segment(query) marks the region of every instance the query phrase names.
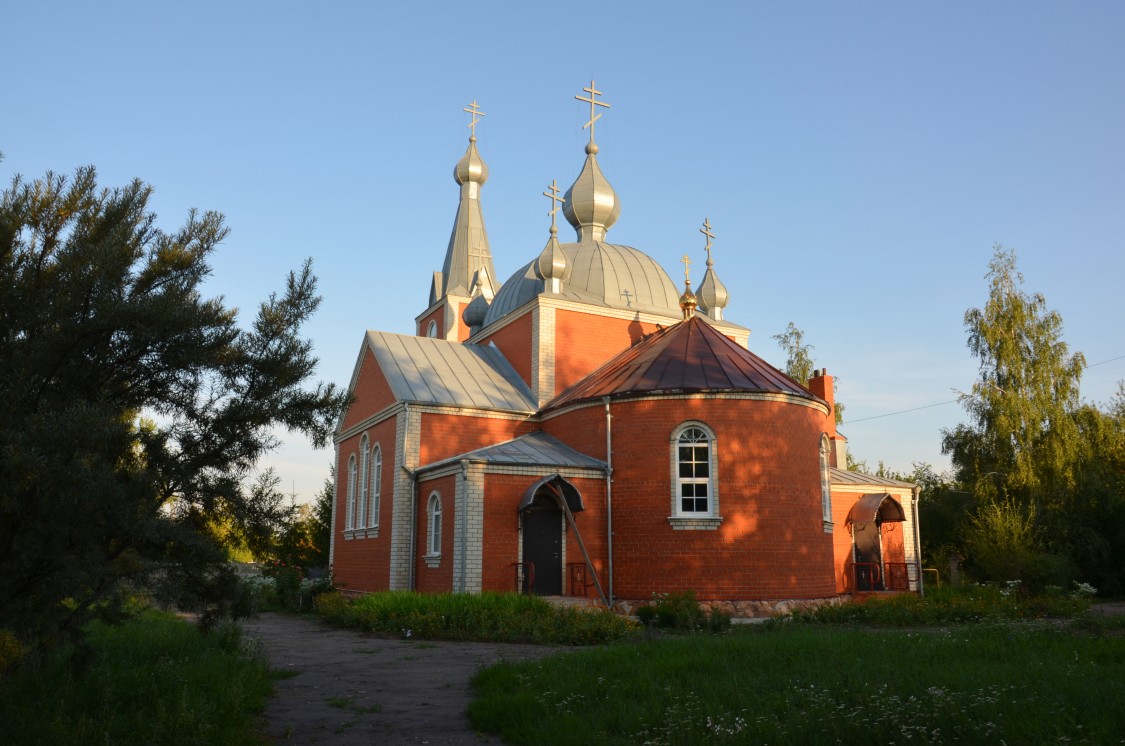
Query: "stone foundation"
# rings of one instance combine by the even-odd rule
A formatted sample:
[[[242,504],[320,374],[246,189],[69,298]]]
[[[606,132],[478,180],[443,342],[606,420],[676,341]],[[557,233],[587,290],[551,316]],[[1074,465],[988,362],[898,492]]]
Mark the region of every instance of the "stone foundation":
[[[702,610],[708,613],[715,609],[728,615],[733,618],[765,618],[790,615],[794,611],[814,611],[821,606],[837,605],[848,602],[851,598],[845,595],[814,599],[757,600],[739,601],[724,601],[714,600],[700,601],[699,605]],[[641,607],[654,605],[653,600],[626,600],[618,599],[614,604],[614,611],[631,616],[636,614],[636,610]]]

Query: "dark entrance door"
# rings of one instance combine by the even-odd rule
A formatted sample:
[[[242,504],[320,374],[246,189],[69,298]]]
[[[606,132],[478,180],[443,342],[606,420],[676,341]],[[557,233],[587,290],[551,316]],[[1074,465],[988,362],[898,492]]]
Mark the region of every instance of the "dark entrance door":
[[[552,497],[537,495],[531,505],[525,512],[523,518],[523,561],[525,565],[534,564],[534,593],[541,596],[552,595],[562,595],[562,511]]]
[[[855,571],[857,591],[875,591],[884,589],[882,574],[881,521],[870,521],[863,524],[854,524],[853,529]]]

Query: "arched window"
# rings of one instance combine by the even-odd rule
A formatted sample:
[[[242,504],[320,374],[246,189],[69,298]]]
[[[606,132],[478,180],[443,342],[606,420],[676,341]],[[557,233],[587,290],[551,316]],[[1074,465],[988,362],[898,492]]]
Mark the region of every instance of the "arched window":
[[[361,529],[366,525],[369,457],[368,446],[368,437],[365,433],[361,439],[359,454],[358,497],[355,514],[356,518],[355,527]]]
[[[700,423],[688,423],[673,432],[673,461],[675,493],[674,516],[691,518],[715,516],[714,435]]]
[[[820,475],[821,481],[822,515],[823,527],[826,532],[831,532],[833,527],[830,474],[830,441],[826,434],[822,434],[820,441],[819,454]]]
[[[371,451],[370,464],[371,471],[369,497],[369,516],[367,525],[371,528],[377,528],[379,524],[382,468],[382,459],[381,448],[379,444],[375,444]]]
[[[437,325],[435,320],[431,320],[428,325],[427,329],[426,336],[430,338],[437,338]]]
[[[427,509],[428,523],[427,555],[432,557],[441,556],[441,542],[442,530],[441,526],[442,516],[441,496],[435,492],[430,495]]]
[[[355,454],[349,458],[348,465],[345,530],[353,530],[355,526],[355,508],[357,468]]]

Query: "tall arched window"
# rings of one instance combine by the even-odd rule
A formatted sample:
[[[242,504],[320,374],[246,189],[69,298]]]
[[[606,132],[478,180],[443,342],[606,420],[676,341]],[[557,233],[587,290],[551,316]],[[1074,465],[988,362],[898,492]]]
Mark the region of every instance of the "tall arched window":
[[[382,459],[381,448],[380,444],[375,444],[371,451],[370,464],[371,473],[370,478],[368,527],[377,528],[379,524],[382,468]]]
[[[348,462],[346,507],[345,526],[345,530],[352,530],[355,526],[355,508],[357,468],[355,455],[351,455]]]
[[[436,492],[430,494],[427,512],[428,518],[428,529],[427,552],[428,556],[439,556],[441,553],[441,546],[442,530],[441,526],[442,516],[442,507],[440,495]]]
[[[427,327],[426,336],[430,338],[437,338],[437,325],[435,320],[431,320]]]
[[[709,517],[715,515],[714,439],[713,434],[701,424],[692,423],[681,426],[673,434],[673,460],[675,495],[674,515],[681,517]]]
[[[368,437],[365,433],[361,439],[359,454],[358,497],[356,508],[356,518],[355,527],[361,529],[366,525],[369,458],[368,443]]]
[[[833,527],[830,474],[830,442],[826,434],[822,434],[819,450],[819,461],[820,467],[823,527],[826,532],[831,532]]]

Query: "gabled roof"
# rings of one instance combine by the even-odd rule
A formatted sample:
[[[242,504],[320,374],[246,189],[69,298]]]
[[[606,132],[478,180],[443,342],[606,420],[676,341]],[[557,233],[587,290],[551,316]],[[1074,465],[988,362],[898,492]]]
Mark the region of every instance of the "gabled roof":
[[[561,394],[544,407],[545,411],[581,401],[609,397],[619,398],[657,393],[751,392],[786,394],[828,405],[800,384],[730,339],[696,315],[686,320],[650,335],[617,356]]]
[[[916,487],[913,483],[852,471],[831,467],[830,472],[830,484],[837,484],[910,488]]]
[[[605,462],[577,451],[556,438],[540,431],[522,436],[509,441],[481,448],[420,467],[420,471],[428,470],[464,460],[495,465],[560,468],[589,468],[605,470],[607,466]]]
[[[433,404],[534,413],[536,404],[531,391],[496,347],[462,343],[430,338],[368,331],[367,341],[396,399],[410,403]]]

